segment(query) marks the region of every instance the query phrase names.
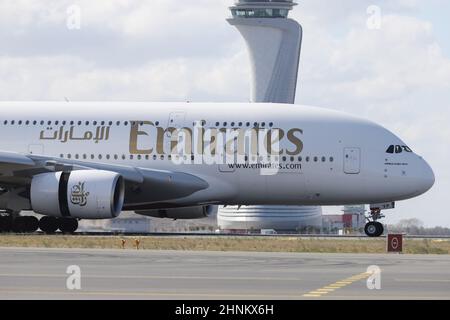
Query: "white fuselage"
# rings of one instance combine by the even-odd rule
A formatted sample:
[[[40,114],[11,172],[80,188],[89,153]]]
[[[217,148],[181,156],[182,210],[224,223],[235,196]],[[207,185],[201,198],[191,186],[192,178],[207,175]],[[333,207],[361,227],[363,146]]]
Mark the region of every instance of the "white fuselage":
[[[0,150],[4,151],[99,163],[119,164],[128,166],[189,173],[205,180],[210,186],[182,199],[169,201],[175,205],[218,204],[248,205],[253,204],[314,205],[368,204],[408,199],[426,192],[434,184],[434,175],[429,165],[419,156],[409,150],[401,139],[377,124],[338,112],[314,107],[271,104],[164,103],[92,102],[40,102],[36,103],[2,102],[0,106],[1,113],[0,126],[1,141]],[[237,153],[239,143],[247,141],[241,150],[247,158],[239,165],[235,161],[224,163],[205,163],[202,158],[207,150],[210,155],[214,139],[216,149],[220,149],[219,133],[248,132],[256,128],[263,134],[276,133],[270,140],[274,144],[270,159],[276,166],[268,170],[261,170],[261,166],[256,163],[251,164],[252,157],[258,157],[260,150],[257,146],[265,139],[261,136],[241,140],[238,136],[229,144],[224,143],[225,152]],[[125,208],[143,208],[151,202],[146,200],[154,190],[145,190],[139,197],[125,199]],[[170,131],[177,130],[186,132],[175,145]],[[390,145],[400,147],[397,153],[386,153]],[[174,144],[182,157],[170,154]]]

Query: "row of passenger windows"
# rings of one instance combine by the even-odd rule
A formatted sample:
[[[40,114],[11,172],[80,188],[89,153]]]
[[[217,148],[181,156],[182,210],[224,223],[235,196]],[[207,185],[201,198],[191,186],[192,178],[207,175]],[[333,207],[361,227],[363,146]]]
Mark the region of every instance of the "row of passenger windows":
[[[3,124],[6,125],[44,125],[49,125],[47,126],[54,125],[85,125],[87,126],[91,124],[95,126],[99,125],[103,126],[106,125],[110,126],[114,125],[119,126],[121,125],[128,126],[128,124],[135,125],[136,122],[132,121],[131,122],[125,121],[115,121],[117,122],[109,121],[57,121],[59,120],[53,121],[46,121],[42,120],[38,121],[36,120],[32,121],[28,120],[25,121],[19,120],[18,121],[14,120],[9,121],[4,119]],[[157,126],[159,125],[159,121],[156,121],[155,124]]]
[[[236,127],[243,127],[244,125],[247,127],[249,127],[253,124],[250,122],[233,122],[227,123],[229,122],[224,122],[222,123],[223,127],[227,127],[228,125],[232,127],[238,126]],[[262,128],[266,127],[266,123],[264,122],[254,122],[253,125],[253,127],[260,127]],[[216,122],[214,126],[218,127],[222,124],[220,122]],[[271,121],[268,125],[269,128],[273,127],[273,123]]]
[[[57,121],[49,121],[39,120],[41,121],[33,120],[4,120],[2,124],[7,125],[49,125],[47,126],[54,125],[85,125],[87,126],[91,124],[95,126],[99,125],[103,126],[106,125],[110,126],[114,125],[119,126],[121,125],[128,126],[129,124],[134,125],[137,123],[133,121],[94,121]],[[232,127],[238,126],[239,127],[249,127],[253,125],[253,127],[266,127],[266,122],[253,122],[255,123],[247,122],[215,122],[215,126],[218,127],[222,125],[223,127],[227,127],[228,125]],[[206,125],[206,121],[201,121],[200,123],[201,127]],[[273,123],[271,121],[268,125],[268,127],[273,127]],[[157,126],[161,123],[157,121],[153,123]],[[144,126],[144,121],[139,124]],[[194,127],[197,123],[193,123]]]
[[[172,158],[178,159],[183,158],[184,160],[188,160],[188,156],[172,155],[159,155],[161,156],[153,155],[154,156],[146,155],[120,155],[114,154],[116,155],[105,154],[107,155],[97,154],[98,155],[92,154],[89,155],[85,154],[80,155],[78,154],[60,154],[60,158],[75,159],[81,159],[85,160],[89,159],[93,160],[97,159],[100,160],[104,159],[108,160],[112,159],[117,160],[121,159],[124,160],[128,159],[133,160],[135,159],[140,160],[149,160],[151,159],[156,160],[160,159],[161,160],[172,160]],[[284,156],[281,158],[283,162],[297,162],[295,161],[302,162],[302,161],[309,162],[326,162],[327,160],[330,162],[334,162],[334,157],[310,157],[308,156],[304,158],[302,157],[288,157]],[[195,156],[191,154],[191,160],[194,161],[195,160]],[[245,161],[248,161],[248,156],[245,156]],[[278,157],[275,157],[275,161],[278,161]]]

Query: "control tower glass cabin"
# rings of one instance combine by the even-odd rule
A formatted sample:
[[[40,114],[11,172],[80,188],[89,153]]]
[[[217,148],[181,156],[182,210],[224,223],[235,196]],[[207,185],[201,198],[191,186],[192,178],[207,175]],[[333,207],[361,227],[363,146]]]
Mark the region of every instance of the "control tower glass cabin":
[[[290,0],[237,0],[234,6],[233,5],[230,9],[233,17],[240,18],[287,18],[290,10],[297,4]]]

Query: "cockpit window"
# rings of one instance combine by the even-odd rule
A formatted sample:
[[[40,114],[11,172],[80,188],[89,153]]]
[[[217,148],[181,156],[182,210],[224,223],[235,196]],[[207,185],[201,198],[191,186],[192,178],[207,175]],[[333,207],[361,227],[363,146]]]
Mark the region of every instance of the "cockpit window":
[[[413,151],[407,146],[403,145],[390,145],[386,151],[386,153],[392,154],[396,153],[397,154],[401,154],[399,153],[405,152],[412,153]]]
[[[407,146],[402,146],[403,150],[406,152],[412,153],[413,151]]]

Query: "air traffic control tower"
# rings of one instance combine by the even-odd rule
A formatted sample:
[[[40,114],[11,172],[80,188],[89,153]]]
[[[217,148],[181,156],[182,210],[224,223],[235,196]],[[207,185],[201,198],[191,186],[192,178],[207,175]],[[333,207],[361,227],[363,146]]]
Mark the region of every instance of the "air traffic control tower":
[[[297,4],[290,0],[239,0],[231,9],[232,17],[227,22],[236,27],[245,39],[250,57],[252,75],[251,84],[251,102],[257,102],[288,103],[293,104],[295,99],[297,80],[302,39],[302,28],[296,21],[288,18],[288,13]]]
[[[232,16],[227,22],[236,27],[243,37],[246,43],[250,58],[251,68],[251,101],[263,103],[282,103],[293,104],[295,100],[298,73],[302,38],[302,26],[293,19],[288,18],[288,14],[296,4],[293,0],[237,0],[234,6],[230,8]],[[226,230],[253,229],[297,230],[312,227],[320,228],[322,224],[322,212],[320,207],[304,206],[228,206],[219,208],[217,219],[219,228]]]

